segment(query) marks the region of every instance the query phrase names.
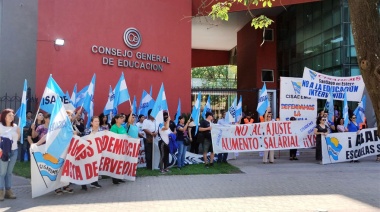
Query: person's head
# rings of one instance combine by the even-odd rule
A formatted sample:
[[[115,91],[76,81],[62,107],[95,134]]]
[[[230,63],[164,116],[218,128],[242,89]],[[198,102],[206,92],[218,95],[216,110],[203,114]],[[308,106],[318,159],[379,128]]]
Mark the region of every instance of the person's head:
[[[164,121],[165,123],[168,119],[168,112],[164,111],[163,114]]]
[[[47,125],[49,124],[50,120],[51,114],[45,114],[44,117],[44,124]]]
[[[98,116],[93,116],[91,119],[91,127],[95,127],[95,128],[100,126],[100,120]]]
[[[356,115],[351,115],[349,119],[351,120],[349,121],[356,122]]]
[[[145,116],[142,114],[141,113],[138,117],[138,121],[141,123],[143,123],[144,119],[145,121]]]
[[[107,124],[108,120],[108,116],[105,116],[104,113],[101,113],[99,116],[100,125],[104,125]]]
[[[321,110],[318,112],[319,116],[324,116],[324,112],[326,111],[323,110]]]
[[[14,119],[14,111],[12,109],[8,108],[6,109],[4,109],[1,113],[1,122],[3,126],[13,126],[14,122],[13,123]]]
[[[154,120],[154,117],[151,116],[152,109],[149,109],[148,112],[148,117],[146,118]]]
[[[344,125],[344,118],[338,118],[338,122],[337,120],[338,125]]]
[[[328,117],[328,113],[329,115],[328,111],[326,111],[323,113],[323,117]]]
[[[327,120],[327,118],[322,116],[319,116],[317,119],[317,124],[325,124]]]
[[[296,121],[296,118],[292,116],[291,118],[290,116],[290,121]]]
[[[124,120],[124,116],[122,114],[118,114],[114,116],[115,124],[120,125],[122,124]]]
[[[36,118],[37,122],[38,122],[42,123],[44,119],[44,114],[40,112],[40,113],[37,114],[37,120]]]
[[[28,119],[31,119],[33,114],[32,111],[27,111],[26,116]]]
[[[133,124],[134,123],[137,116],[134,114],[128,114],[126,117],[126,119],[129,124]],[[130,120],[130,116],[132,115],[131,121],[128,120]]]
[[[248,112],[246,116],[247,119],[251,119],[252,117],[252,113],[250,112]]]
[[[178,118],[178,122],[183,125],[185,121],[185,117],[183,116],[179,116]]]
[[[207,120],[211,121],[213,118],[213,113],[211,112],[206,112],[205,116]]]
[[[266,116],[267,120],[265,121],[269,121],[272,120],[272,113],[271,112],[267,112],[267,118]]]
[[[222,118],[225,118],[226,114],[226,111],[225,110],[221,110]]]

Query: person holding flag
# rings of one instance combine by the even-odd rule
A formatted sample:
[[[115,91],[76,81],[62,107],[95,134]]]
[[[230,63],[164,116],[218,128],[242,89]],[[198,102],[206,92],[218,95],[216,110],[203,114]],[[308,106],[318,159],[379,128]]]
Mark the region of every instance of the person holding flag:
[[[9,199],[16,199],[16,197],[11,189],[12,187],[12,173],[17,159],[18,153],[18,149],[17,142],[20,138],[20,128],[14,122],[14,117],[15,115],[13,109],[4,109],[1,113],[0,134],[1,138],[0,147],[0,158],[1,156],[0,165],[0,201],[4,201],[4,198]]]
[[[149,110],[148,111],[148,118],[144,120],[142,125],[142,129],[145,133],[144,141],[145,153],[147,168],[147,169],[151,170],[152,168],[152,160],[153,142],[154,138],[158,133],[158,126],[154,117],[151,115],[152,109],[151,109]]]

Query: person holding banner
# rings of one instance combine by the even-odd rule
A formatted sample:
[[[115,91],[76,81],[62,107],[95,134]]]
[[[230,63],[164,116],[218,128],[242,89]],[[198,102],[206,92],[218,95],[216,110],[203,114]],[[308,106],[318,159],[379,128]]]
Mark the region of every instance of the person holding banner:
[[[265,150],[264,152],[263,159],[263,163],[266,164],[268,163],[268,154],[269,156],[269,163],[273,164],[274,162],[274,150]],[[267,122],[272,121],[272,115],[270,107],[265,111],[263,118],[264,116],[264,122]]]
[[[342,132],[346,132],[348,131],[344,126],[344,118],[340,118],[342,117],[338,118],[336,128],[338,133]]]
[[[109,123],[108,122],[108,116],[105,116],[102,112],[99,116],[100,122],[100,127],[104,130],[110,130],[111,127]]]
[[[322,135],[327,136],[328,134],[328,127],[326,123],[328,119],[322,116],[319,116],[317,119],[317,124],[315,128],[314,129],[314,133],[316,136],[316,159],[320,165],[321,163],[322,165]]]
[[[356,115],[352,114],[349,119],[349,122],[347,126],[348,132],[356,132],[358,135],[360,131],[359,125],[356,121]],[[351,160],[353,161],[349,161],[352,163],[359,163],[359,160]]]
[[[1,156],[0,165],[0,201],[4,201],[4,198],[9,199],[16,199],[16,197],[11,189],[12,185],[12,173],[17,159],[18,153],[17,141],[20,139],[20,128],[14,122],[14,117],[15,115],[13,109],[4,109],[1,113],[0,134],[1,138],[0,147],[0,158]]]
[[[124,117],[122,114],[118,114],[114,116],[114,118],[115,124],[112,125],[110,131],[115,133],[118,134],[126,134],[126,130],[122,125],[124,121],[125,118]],[[125,181],[116,178],[112,178],[112,183],[116,185],[121,184],[119,183],[124,183]]]
[[[103,131],[102,127],[100,127],[100,120],[98,116],[93,116],[91,117],[90,128],[84,130],[84,136],[92,134],[96,134],[98,132]],[[97,182],[99,181],[96,181],[92,183],[91,182],[90,187],[95,188],[99,188],[103,187]],[[88,191],[87,190],[87,186],[86,185],[82,185],[82,190]]]
[[[211,123],[213,119],[213,114],[210,112],[206,112],[206,119],[201,121],[199,127],[199,132],[197,133],[203,133],[204,137],[204,140],[202,144],[203,150],[203,157],[206,169],[207,168],[211,167],[215,164],[213,164],[214,158],[214,154],[211,137],[211,132],[212,126],[211,128]],[[211,152],[210,157],[210,161],[208,161],[207,157],[207,153],[210,152]]]
[[[155,119],[153,116],[151,116],[152,109],[149,109],[148,112],[148,119],[145,119],[143,122],[143,126],[142,128],[145,133],[144,141],[145,155],[146,159],[147,169],[151,170],[152,168],[152,159],[153,143],[154,137],[158,134],[157,131],[157,127]]]

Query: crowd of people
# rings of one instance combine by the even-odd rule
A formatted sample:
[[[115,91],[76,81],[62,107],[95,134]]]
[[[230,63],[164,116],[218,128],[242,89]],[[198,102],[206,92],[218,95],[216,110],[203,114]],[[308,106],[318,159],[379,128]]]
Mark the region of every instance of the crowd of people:
[[[179,115],[177,124],[174,122],[166,111],[163,113],[164,123],[157,123],[155,119],[151,114],[152,110],[148,110],[148,116],[133,114],[116,114],[109,124],[108,117],[102,113],[101,115],[92,117],[90,127],[86,129],[81,110],[75,112],[67,110],[66,112],[72,123],[74,134],[78,136],[84,136],[98,132],[108,130],[117,134],[124,134],[140,140],[145,152],[146,169],[153,170],[152,152],[154,140],[158,141],[158,145],[160,153],[159,169],[162,174],[169,172],[169,143],[174,137],[178,147],[177,158],[177,168],[180,170],[185,167],[185,159],[187,150],[197,155],[202,153],[204,162],[206,168],[214,166],[214,153],[212,144],[211,131],[213,123],[222,124],[231,124],[225,119],[226,112],[222,110],[220,119],[215,119],[213,112],[207,112],[204,119],[200,120],[198,131],[196,133],[196,123],[190,118]],[[50,120],[50,114],[38,113],[34,119],[32,112],[28,111],[26,117],[27,117],[26,124],[23,131],[23,138],[20,139],[20,130],[14,122],[15,112],[11,109],[6,109],[1,112],[0,135],[2,139],[0,150],[0,190],[0,201],[6,199],[15,199],[16,197],[12,191],[12,172],[17,160],[22,161],[26,161],[30,160],[29,149],[31,145],[41,145],[45,143]],[[323,110],[319,111],[314,132],[316,136],[316,159],[320,164],[322,160],[322,152],[321,148],[322,136],[330,133],[343,132],[355,132],[359,133],[360,129],[365,128],[365,123],[357,123],[355,115],[351,112],[349,116],[349,123],[347,127],[344,127],[344,120],[341,116],[341,114],[337,108],[334,112],[334,121],[328,121],[328,112]],[[275,156],[273,150],[264,151],[263,158],[263,164],[274,163]],[[255,122],[253,118],[253,113],[249,112],[237,122],[232,124],[250,124]],[[269,107],[258,121],[265,122],[276,121],[273,116]],[[64,193],[73,193],[73,189],[69,185],[55,190],[56,195]],[[217,163],[227,163],[227,153],[219,153],[217,159]],[[297,149],[290,149],[289,156],[289,160],[298,160],[297,155]],[[116,185],[125,182],[124,180],[112,178],[112,183]],[[102,186],[96,181],[89,185],[94,188],[101,188]],[[82,190],[87,191],[87,185],[82,185]],[[296,121],[296,117],[291,117],[289,121]],[[380,161],[380,156],[379,154],[376,161]],[[350,162],[358,162],[356,159]],[[5,151],[8,147],[9,151]]]

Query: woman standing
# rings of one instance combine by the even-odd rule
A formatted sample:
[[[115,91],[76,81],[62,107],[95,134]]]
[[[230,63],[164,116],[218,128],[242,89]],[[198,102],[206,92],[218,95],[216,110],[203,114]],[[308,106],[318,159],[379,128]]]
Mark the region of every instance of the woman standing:
[[[133,138],[139,138],[139,128],[137,127],[135,123],[136,115],[131,113],[129,114],[128,114],[126,118],[127,120],[126,127],[126,131],[127,135],[128,135]]]
[[[269,156],[269,163],[274,163],[274,150],[266,150],[265,152],[264,150],[263,162],[264,164],[268,163],[268,154]],[[270,107],[264,114],[264,122],[267,122],[272,121],[272,113],[270,111]]]
[[[169,162],[169,134],[172,133],[172,132],[169,127],[170,119],[167,112],[164,112],[163,117],[164,115],[164,126],[160,127],[159,130],[159,134],[161,138],[158,144],[158,145],[160,152],[160,162],[159,164],[160,168],[160,172],[163,174],[167,172],[169,172],[168,166]]]
[[[357,132],[357,135],[360,131],[359,125],[356,121],[356,117],[355,115],[351,115],[349,119],[349,122],[347,126],[348,132]],[[355,163],[359,163],[359,161],[357,160],[353,160],[349,162],[353,163],[353,162]]]
[[[38,142],[38,138],[33,138],[32,135],[34,130],[35,132],[35,129],[39,126],[44,124],[44,115],[42,113],[38,113],[36,120],[36,122],[32,124],[29,130],[28,129],[28,134],[27,139],[30,145],[34,144],[32,143],[36,143]]]
[[[99,116],[100,123],[100,127],[104,130],[110,130],[111,127],[109,123],[108,122],[108,116],[105,116],[102,112]]]
[[[94,116],[91,118],[90,127],[91,128],[85,129],[84,134],[84,136],[92,134],[96,134],[96,133],[104,130],[100,127],[100,121],[98,116]],[[91,182],[90,187],[95,188],[99,188],[103,187],[97,182],[99,181],[96,181],[92,183]],[[86,185],[82,185],[82,190],[83,190],[87,191],[87,187]]]
[[[184,145],[184,139],[187,135],[187,128],[190,122],[190,120],[185,124],[184,125],[185,119],[183,116],[179,116],[178,119],[179,119],[177,127],[176,142],[177,140],[178,148],[177,165],[178,169],[180,169],[184,167],[185,163],[186,152],[187,150],[187,146]]]
[[[326,136],[328,133],[328,128],[326,124],[327,119],[325,117],[321,116],[320,115],[317,119],[317,124],[314,130],[314,134],[316,135],[316,159],[321,165],[322,163],[322,144],[321,146],[322,139],[322,135]]]
[[[126,134],[126,130],[122,125],[124,121],[124,116],[122,114],[118,114],[114,116],[115,125],[114,123],[109,131],[116,133],[117,134]],[[112,183],[116,185],[122,183],[126,182],[124,181],[116,178],[112,178]]]
[[[9,154],[9,158],[1,157],[0,164],[0,201],[4,200],[4,198],[11,199],[16,199],[16,197],[13,193],[11,189],[12,185],[12,174],[14,166],[16,162],[17,156],[18,155],[17,142],[20,137],[20,130],[17,125],[13,123],[14,119],[14,111],[11,109],[4,109],[1,114],[0,132],[0,136],[5,139],[8,139],[9,143],[7,144],[11,145],[11,152],[5,152],[10,150],[4,146],[6,142],[2,143],[0,150],[0,155]],[[4,153],[3,151],[4,148]],[[5,192],[4,190],[5,187]]]
[[[344,127],[344,119],[342,118],[338,118],[337,122],[337,126],[336,129],[337,127],[337,132],[345,132],[349,131]]]

